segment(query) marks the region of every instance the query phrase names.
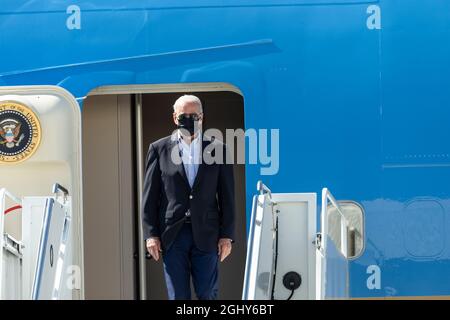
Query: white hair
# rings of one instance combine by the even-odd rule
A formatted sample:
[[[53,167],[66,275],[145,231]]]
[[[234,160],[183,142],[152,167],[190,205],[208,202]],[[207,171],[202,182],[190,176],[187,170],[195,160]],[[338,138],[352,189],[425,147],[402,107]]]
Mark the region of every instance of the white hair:
[[[193,95],[183,95],[176,100],[173,106],[175,112],[176,112],[178,108],[184,106],[185,104],[194,103],[198,105],[201,113],[202,111],[203,113],[202,104],[199,98]]]

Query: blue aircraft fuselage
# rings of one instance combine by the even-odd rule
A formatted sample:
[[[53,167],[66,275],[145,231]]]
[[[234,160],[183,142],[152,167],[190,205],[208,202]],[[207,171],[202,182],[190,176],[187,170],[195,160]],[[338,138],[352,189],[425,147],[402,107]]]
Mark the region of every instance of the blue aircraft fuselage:
[[[188,2],[179,0],[77,1],[5,1],[0,7],[0,86],[33,85],[56,85],[67,89],[81,105],[90,91],[101,86],[112,85],[224,82],[239,88],[244,98],[245,128],[277,128],[280,133],[280,160],[278,174],[262,176],[258,165],[246,165],[247,215],[249,215],[256,182],[261,179],[275,192],[320,192],[323,186],[329,188],[337,199],[355,200],[364,207],[366,235],[365,251],[350,266],[351,297],[416,296],[450,296],[450,215],[450,2],[442,0],[429,1],[417,0],[228,0],[192,0]],[[373,289],[367,282],[370,265],[380,266],[382,286]]]

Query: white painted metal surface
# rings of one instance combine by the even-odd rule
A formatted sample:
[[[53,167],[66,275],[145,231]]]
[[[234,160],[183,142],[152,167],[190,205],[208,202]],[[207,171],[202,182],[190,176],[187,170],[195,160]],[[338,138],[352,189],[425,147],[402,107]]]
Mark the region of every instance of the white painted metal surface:
[[[342,211],[339,204],[328,189],[324,188],[322,191],[321,206],[321,224],[320,243],[317,249],[317,270],[316,287],[317,285],[316,299],[320,300],[327,299],[344,299],[349,297],[349,275],[347,251],[348,228],[349,224]],[[339,223],[335,225],[330,225],[328,211],[332,208],[340,215]],[[339,236],[335,236],[338,232]]]
[[[315,299],[315,247],[313,242],[316,234],[316,193],[272,193],[267,188],[259,186],[261,194],[254,198],[248,244],[248,251],[244,284],[243,299],[248,300],[260,299],[265,300],[271,299],[282,300],[287,300],[292,292],[283,286],[283,277],[287,272],[294,271],[301,275],[302,282],[299,288],[293,292],[291,299]]]
[[[15,196],[4,188],[0,188],[0,263],[0,299],[7,299],[7,284],[5,283],[8,278],[7,271],[9,272],[9,264],[11,260],[10,255],[11,251],[7,250],[8,243],[5,242],[4,231],[4,215],[6,208],[6,203],[7,199],[8,199],[16,204],[20,204],[20,200]]]
[[[23,278],[22,285],[23,299],[32,299],[31,291],[35,275],[39,244],[42,228],[47,197],[24,197],[22,200],[22,242],[24,246],[23,255],[23,270],[22,274]]]
[[[72,248],[71,244],[72,234],[70,210],[71,206],[71,198],[66,196],[63,203],[57,201],[55,197],[26,197],[19,199],[3,188],[0,192],[0,230],[1,234],[0,241],[1,245],[0,258],[0,299],[32,299],[32,286],[36,279],[36,268],[41,260],[44,267],[40,269],[40,280],[43,280],[43,288],[36,297],[47,299],[73,299],[71,287],[63,287],[70,275],[65,271],[72,263]],[[22,241],[17,240],[3,232],[4,222],[4,215],[7,199],[22,206]],[[47,243],[54,247],[52,257],[52,267],[48,269],[49,256],[44,255],[50,250],[40,250],[40,241],[47,236]],[[55,219],[48,218],[46,228],[44,228],[44,218],[46,213],[51,212]]]
[[[65,279],[66,272],[71,260],[67,253],[67,246],[71,244],[69,239],[70,235],[71,222],[70,215],[70,200],[68,197],[66,201],[61,202],[50,196],[46,201],[42,232],[40,238],[36,268],[32,291],[32,299],[60,299],[64,296],[67,296],[67,291],[71,292],[71,288],[67,287]]]
[[[243,300],[266,300],[270,299],[272,286],[273,254],[273,245],[274,247],[272,232],[273,227],[272,222],[270,200],[268,195],[261,195],[253,197],[253,204],[249,238],[248,239],[248,249],[244,285]]]
[[[42,132],[41,142],[35,153],[26,161],[10,166],[0,166],[1,185],[22,199],[30,195],[41,197],[45,197],[49,195],[53,183],[58,182],[65,186],[69,191],[72,198],[71,219],[73,230],[71,234],[73,246],[71,250],[73,258],[73,264],[79,269],[80,286],[73,291],[73,299],[84,299],[83,284],[84,280],[83,271],[83,237],[81,167],[81,116],[80,107],[76,100],[69,92],[58,86],[23,86],[7,87],[0,87],[0,101],[15,101],[23,103],[33,109],[40,121]],[[9,226],[19,233],[22,229],[19,218],[14,220],[15,224]],[[32,298],[26,292],[30,292],[29,281],[24,281],[24,298]],[[32,278],[26,267],[24,280]],[[25,258],[23,262],[28,261],[33,264],[32,259]],[[27,237],[26,233],[21,236]]]
[[[22,298],[22,247],[20,242],[5,233],[3,236],[2,257],[2,272],[1,276],[2,280],[1,288],[2,292],[2,299],[7,300],[18,300]]]
[[[296,300],[315,299],[315,250],[314,241],[316,233],[316,193],[273,193],[272,198],[276,205],[279,220],[278,225],[278,253],[277,266],[273,298],[276,300],[284,300],[288,298],[291,292],[283,284],[283,277],[287,272],[294,271],[300,274],[302,281],[301,285],[294,293],[291,299]]]

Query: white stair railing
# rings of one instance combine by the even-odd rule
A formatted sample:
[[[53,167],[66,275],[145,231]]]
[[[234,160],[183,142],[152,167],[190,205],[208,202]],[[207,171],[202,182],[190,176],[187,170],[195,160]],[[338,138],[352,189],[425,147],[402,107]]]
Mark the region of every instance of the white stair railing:
[[[6,295],[4,283],[4,264],[3,266],[5,260],[3,256],[4,254],[5,239],[4,234],[4,218],[6,207],[6,202],[7,198],[8,198],[17,204],[21,205],[21,200],[8,191],[4,188],[0,188],[0,299],[5,299]]]

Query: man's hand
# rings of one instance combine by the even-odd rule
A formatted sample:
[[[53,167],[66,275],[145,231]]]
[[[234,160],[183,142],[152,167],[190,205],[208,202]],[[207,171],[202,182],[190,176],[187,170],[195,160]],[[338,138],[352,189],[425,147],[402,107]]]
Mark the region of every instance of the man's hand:
[[[224,238],[220,238],[218,244],[218,253],[221,263],[231,252],[232,248],[231,239]]]
[[[152,237],[146,240],[146,246],[148,251],[155,261],[158,261],[159,259],[159,252],[161,252],[161,244],[159,238],[155,237]]]

